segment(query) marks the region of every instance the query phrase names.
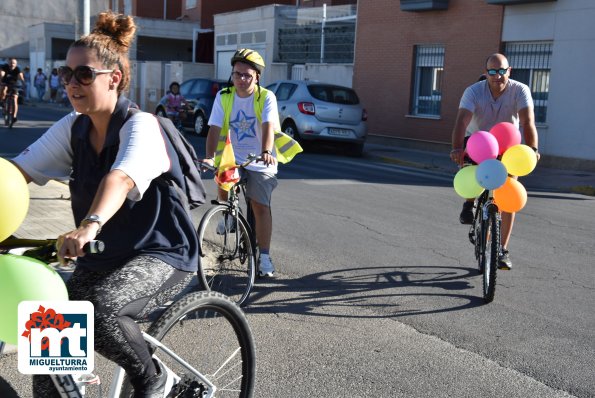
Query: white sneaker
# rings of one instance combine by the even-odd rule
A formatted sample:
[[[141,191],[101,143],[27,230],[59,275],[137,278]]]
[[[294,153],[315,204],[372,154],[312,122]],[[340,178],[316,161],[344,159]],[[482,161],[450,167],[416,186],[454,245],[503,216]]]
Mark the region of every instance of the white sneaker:
[[[221,218],[218,223],[216,230],[217,235],[224,235],[227,228],[227,232],[235,232],[234,223],[234,218],[228,215],[225,215],[227,216]]]
[[[262,254],[260,255],[259,264],[259,276],[263,276],[272,277],[275,271],[275,268],[268,254]]]

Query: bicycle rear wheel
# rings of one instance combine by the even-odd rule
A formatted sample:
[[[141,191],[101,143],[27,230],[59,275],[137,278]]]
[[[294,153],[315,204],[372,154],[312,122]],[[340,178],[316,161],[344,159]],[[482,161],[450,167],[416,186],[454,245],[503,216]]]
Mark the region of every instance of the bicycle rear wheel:
[[[200,223],[198,231],[201,259],[201,264],[199,268],[199,279],[205,289],[217,291],[224,294],[240,306],[245,303],[254,284],[256,269],[255,245],[252,239],[252,234],[247,222],[240,213],[236,219],[230,212],[228,206],[220,205],[212,208],[204,215]]]
[[[169,349],[173,351],[209,380],[216,388],[212,396],[213,390],[198,377],[158,348],[155,354],[163,364],[182,378],[172,391],[171,396],[197,398],[205,396],[249,398],[253,395],[256,367],[255,349],[252,335],[245,316],[238,306],[220,293],[203,291],[188,294],[168,308],[158,320],[149,327],[147,333],[157,339]],[[120,398],[131,397],[132,388],[126,379]]]
[[[496,285],[496,275],[498,260],[498,256],[500,248],[500,228],[499,221],[497,218],[497,212],[491,209],[487,219],[484,224],[486,229],[486,237],[483,255],[483,296],[486,303],[492,302],[494,298]]]

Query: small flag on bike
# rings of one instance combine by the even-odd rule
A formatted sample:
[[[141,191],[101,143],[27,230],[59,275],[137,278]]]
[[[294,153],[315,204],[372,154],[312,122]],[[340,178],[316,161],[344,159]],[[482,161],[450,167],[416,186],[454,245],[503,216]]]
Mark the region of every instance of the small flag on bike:
[[[226,140],[226,143],[222,152],[221,159],[215,179],[215,181],[223,190],[228,191],[231,189],[234,184],[238,182],[240,178],[238,170],[236,165],[235,158],[229,135],[228,133]]]

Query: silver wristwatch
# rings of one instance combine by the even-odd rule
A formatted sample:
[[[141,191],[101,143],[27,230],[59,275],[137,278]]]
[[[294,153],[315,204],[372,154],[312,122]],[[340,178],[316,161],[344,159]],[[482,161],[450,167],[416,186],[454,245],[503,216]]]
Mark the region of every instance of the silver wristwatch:
[[[84,226],[88,224],[93,222],[98,224],[99,225],[99,229],[97,230],[97,234],[99,234],[100,233],[104,222],[100,216],[95,214],[94,214],[86,216],[81,222],[81,225]]]

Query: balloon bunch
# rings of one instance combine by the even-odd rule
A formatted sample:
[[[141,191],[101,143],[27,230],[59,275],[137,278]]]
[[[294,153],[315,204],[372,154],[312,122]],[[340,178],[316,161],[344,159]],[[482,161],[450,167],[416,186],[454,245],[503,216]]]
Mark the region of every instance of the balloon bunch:
[[[523,185],[514,178],[508,176],[525,176],[534,170],[538,159],[532,148],[521,143],[521,133],[512,123],[502,122],[493,126],[489,132],[483,131],[478,131],[472,134],[467,141],[466,150],[467,154],[477,165],[461,168],[454,177],[454,189],[459,196],[468,199],[478,197],[485,189],[493,190],[494,201],[500,210],[511,213],[520,211],[525,205],[527,200],[527,194]]]
[[[60,275],[50,266],[40,261],[28,257],[10,254],[0,254],[0,340],[17,346],[19,333],[18,322],[18,304],[25,300],[68,300],[68,294],[64,283]],[[0,242],[6,239],[18,229],[27,214],[29,203],[29,192],[26,180],[16,166],[0,157]]]

